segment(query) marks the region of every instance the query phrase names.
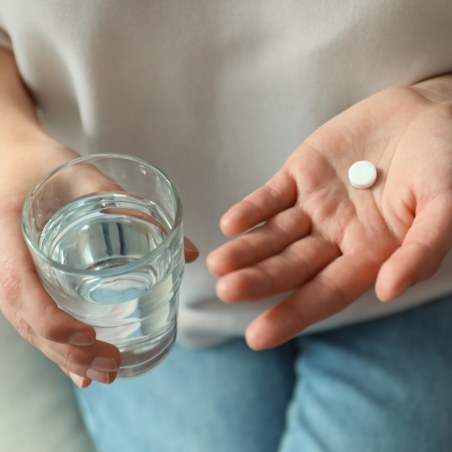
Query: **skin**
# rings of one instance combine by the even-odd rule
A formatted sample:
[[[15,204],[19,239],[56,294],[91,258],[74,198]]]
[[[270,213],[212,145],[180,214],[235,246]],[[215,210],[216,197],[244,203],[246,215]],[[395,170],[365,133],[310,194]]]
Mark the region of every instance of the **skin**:
[[[259,300],[271,295],[288,293],[280,303],[266,311],[249,325],[246,334],[247,345],[256,350],[270,348],[287,341],[312,324],[333,315],[346,307],[373,285],[380,301],[389,301],[406,291],[408,287],[433,275],[452,247],[452,75],[448,74],[410,87],[395,87],[384,90],[356,104],[323,125],[298,147],[279,171],[263,186],[232,207],[222,218],[220,225],[225,235],[236,237],[211,253],[206,260],[210,271],[219,277],[216,294],[225,302],[238,303],[243,300]],[[351,187],[347,177],[348,167],[357,160],[369,160],[377,166],[378,180],[371,189],[362,190]]]
[[[93,379],[103,383],[112,383],[116,377],[120,362],[119,352],[114,346],[97,340],[94,329],[73,318],[58,308],[43,288],[30,257],[21,233],[20,222],[21,210],[26,194],[43,175],[58,165],[78,155],[49,136],[39,123],[32,100],[21,80],[13,55],[7,51],[0,48],[0,144],[0,242],[2,246],[0,257],[0,310],[24,339],[34,346],[55,363],[80,387],[87,387]],[[197,248],[186,238],[185,247],[186,262],[190,262],[198,256]]]
[[[451,247],[450,227],[451,223],[452,98],[451,77],[429,81],[415,88],[394,88],[378,94],[352,107],[323,126],[295,151],[281,170],[263,187],[233,207],[222,219],[221,228],[225,234],[239,236],[208,255],[208,268],[219,277],[217,292],[224,301],[233,302],[251,298],[257,301],[269,295],[289,290],[292,294],[279,305],[269,310],[251,324],[247,332],[247,341],[252,348],[261,349],[274,346],[289,339],[311,323],[333,314],[351,302],[376,281],[377,294],[386,301],[403,292],[408,285],[432,275]],[[60,310],[42,287],[23,240],[20,228],[20,215],[26,193],[48,170],[78,155],[49,136],[39,123],[31,96],[22,82],[12,54],[0,49],[0,230],[0,309],[22,337],[53,361],[80,387],[86,387],[93,380],[109,384],[115,379],[120,362],[119,352],[114,346],[97,340],[93,329]],[[378,181],[371,190],[361,191],[350,188],[344,176],[349,163],[363,158],[375,161],[379,171]],[[185,253],[187,262],[194,260],[198,253],[195,246],[186,238]],[[362,278],[354,278],[358,269]],[[243,235],[250,227],[255,230]]]

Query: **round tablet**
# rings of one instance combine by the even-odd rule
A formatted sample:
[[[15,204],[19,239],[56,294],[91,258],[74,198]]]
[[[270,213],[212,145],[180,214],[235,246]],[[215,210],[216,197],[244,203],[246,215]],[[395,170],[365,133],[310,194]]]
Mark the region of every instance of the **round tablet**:
[[[376,168],[374,164],[370,162],[365,160],[361,160],[356,162],[351,165],[349,169],[348,174],[349,181],[352,186],[356,188],[363,189],[369,188],[375,183],[377,176],[377,172]]]

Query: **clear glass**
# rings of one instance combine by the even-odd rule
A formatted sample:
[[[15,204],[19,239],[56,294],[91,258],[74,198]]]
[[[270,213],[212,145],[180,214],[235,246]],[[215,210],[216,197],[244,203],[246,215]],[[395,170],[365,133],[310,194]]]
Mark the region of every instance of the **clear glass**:
[[[182,278],[184,263],[181,203],[174,185],[162,171],[149,163],[131,156],[112,154],[98,154],[73,160],[62,165],[44,177],[29,194],[25,202],[22,215],[22,230],[43,285],[61,309],[96,329],[97,339],[117,345],[121,353],[121,365],[118,377],[129,377],[141,374],[151,369],[167,356],[175,340],[179,286]]]

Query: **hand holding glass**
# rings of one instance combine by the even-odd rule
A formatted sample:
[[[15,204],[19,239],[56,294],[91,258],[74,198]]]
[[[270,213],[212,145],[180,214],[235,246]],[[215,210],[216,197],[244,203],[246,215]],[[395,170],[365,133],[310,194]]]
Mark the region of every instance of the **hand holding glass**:
[[[98,154],[73,160],[62,165],[43,178],[31,192],[25,201],[22,219],[23,233],[43,285],[61,309],[95,328],[97,339],[114,344],[121,351],[121,366],[117,376],[126,377],[141,374],[158,364],[169,352],[175,339],[179,287],[182,277],[184,263],[181,203],[174,185],[161,170],[142,160],[129,156],[113,154]]]

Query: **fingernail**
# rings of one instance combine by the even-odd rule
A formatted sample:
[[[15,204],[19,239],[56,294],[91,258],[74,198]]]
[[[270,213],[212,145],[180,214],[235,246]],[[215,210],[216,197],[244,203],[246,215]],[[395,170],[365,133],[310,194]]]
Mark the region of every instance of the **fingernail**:
[[[118,366],[115,361],[111,358],[103,357],[97,357],[91,362],[90,367],[99,371],[110,372],[114,372],[118,370]]]
[[[111,378],[109,373],[108,372],[104,372],[91,368],[90,368],[85,372],[85,376],[90,379],[93,380],[103,383],[109,384],[109,383],[113,382],[114,378]]]
[[[79,387],[82,388],[86,387],[90,384],[89,383],[85,378],[71,372],[68,372],[68,375],[74,383],[75,384]]]
[[[198,253],[199,251],[195,245],[191,242],[189,241],[185,241],[184,248],[186,252],[194,253]]]
[[[186,253],[194,254],[198,254],[199,253],[198,249],[194,248],[186,247],[185,250]]]
[[[71,335],[69,340],[70,344],[77,346],[90,346],[94,344],[95,340],[95,339],[90,333],[82,332],[76,332]]]

